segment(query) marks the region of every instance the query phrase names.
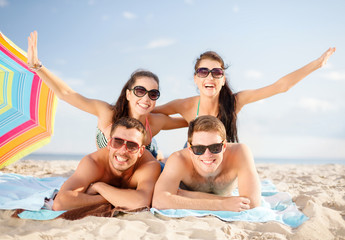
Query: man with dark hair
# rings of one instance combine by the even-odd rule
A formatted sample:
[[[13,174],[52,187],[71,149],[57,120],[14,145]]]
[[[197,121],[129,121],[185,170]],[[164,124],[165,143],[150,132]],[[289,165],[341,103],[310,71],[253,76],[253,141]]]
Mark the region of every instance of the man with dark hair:
[[[226,143],[226,132],[223,123],[217,118],[213,116],[202,116],[190,122],[188,133],[188,148],[173,153],[168,159],[163,171],[156,184],[152,204],[156,209],[181,209],[243,211],[260,205],[260,184],[259,179],[251,152],[244,144],[232,143]],[[238,186],[239,196],[232,196],[231,194],[238,181]]]
[[[140,121],[132,118],[122,118],[112,125],[111,137],[106,148],[101,149],[84,157],[80,162],[76,170],[70,178],[63,184],[54,201],[53,206],[53,210],[68,210],[93,204],[110,202],[113,206],[134,209],[151,205],[152,196],[155,183],[160,173],[160,165],[146,149],[143,143],[145,139],[146,132],[144,127]]]

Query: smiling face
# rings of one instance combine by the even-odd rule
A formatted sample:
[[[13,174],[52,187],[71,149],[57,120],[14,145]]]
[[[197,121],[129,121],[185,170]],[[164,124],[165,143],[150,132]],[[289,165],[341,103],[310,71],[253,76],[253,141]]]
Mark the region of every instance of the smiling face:
[[[109,162],[111,169],[122,172],[127,170],[134,165],[139,157],[141,157],[144,151],[144,147],[142,145],[143,136],[141,132],[134,128],[128,129],[123,126],[118,126],[114,131],[111,138],[119,138],[136,143],[140,146],[139,150],[134,153],[128,151],[125,144],[118,148],[111,147],[110,141],[108,144],[109,154]]]
[[[145,115],[151,112],[155,106],[156,102],[156,101],[150,99],[147,92],[143,97],[138,97],[134,94],[132,90],[127,89],[126,93],[126,97],[129,103],[129,112],[131,116],[136,117],[141,115]],[[144,77],[138,77],[132,87],[131,86],[132,89],[137,86],[141,86],[145,88],[148,91],[155,89],[158,90],[158,83],[152,78],[142,76]]]
[[[221,89],[225,83],[225,76],[224,76],[220,78],[214,78],[210,72],[207,77],[203,78],[199,77],[195,74],[194,77],[194,81],[197,86],[198,86],[200,93],[200,94],[211,97],[214,96],[218,96],[219,93]],[[201,60],[197,68],[207,68],[211,70],[214,68],[222,68],[221,63],[215,60],[209,59],[205,59]]]
[[[189,148],[190,153],[193,164],[196,170],[200,175],[205,177],[218,175],[217,174],[222,170],[218,167],[221,165],[223,158],[223,154],[225,150],[226,144],[224,144],[221,152],[217,154],[212,154],[208,148],[207,148],[203,155],[195,155],[191,149]],[[206,146],[220,143],[225,140],[219,135],[217,131],[198,131],[193,133],[191,140],[191,143],[193,146],[202,145]]]

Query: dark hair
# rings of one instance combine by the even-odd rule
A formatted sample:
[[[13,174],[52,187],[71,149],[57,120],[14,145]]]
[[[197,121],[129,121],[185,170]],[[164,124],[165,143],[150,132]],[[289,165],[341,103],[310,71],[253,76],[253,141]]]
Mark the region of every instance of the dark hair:
[[[131,89],[133,88],[137,78],[142,77],[148,77],[154,79],[157,83],[159,86],[159,78],[153,73],[149,71],[143,70],[137,70],[132,73],[130,78],[126,83],[123,88],[118,99],[114,105],[112,107],[112,111],[113,109],[114,113],[112,121],[114,123],[122,117],[128,117],[129,115],[129,106],[128,101],[126,97],[126,91],[127,89]]]
[[[197,118],[193,120],[189,123],[188,134],[188,141],[191,145],[192,138],[194,133],[202,131],[207,132],[217,132],[222,139],[223,140],[227,139],[226,138],[226,131],[223,123],[217,118],[213,116],[209,115],[205,115]]]
[[[225,127],[227,135],[227,142],[237,142],[239,141],[237,133],[237,123],[236,104],[236,100],[235,95],[232,91],[230,87],[226,78],[225,83],[220,92],[219,97],[219,111],[217,116],[223,123]],[[202,53],[196,61],[195,66],[195,73],[198,68],[202,60],[206,59],[210,59],[218,62],[221,64],[221,68],[225,70],[229,67],[225,65],[223,60],[215,51],[208,51],[203,53]]]
[[[111,136],[117,128],[117,127],[121,126],[126,128],[127,129],[133,129],[133,128],[139,131],[142,135],[142,143],[143,145],[145,138],[146,140],[146,132],[145,128],[142,123],[138,120],[133,118],[127,117],[122,117],[113,124],[111,130]]]

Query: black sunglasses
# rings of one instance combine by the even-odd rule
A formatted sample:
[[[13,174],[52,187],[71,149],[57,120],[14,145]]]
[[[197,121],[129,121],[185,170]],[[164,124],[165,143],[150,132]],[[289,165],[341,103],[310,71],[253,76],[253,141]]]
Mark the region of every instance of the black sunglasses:
[[[143,97],[148,93],[149,98],[154,101],[157,100],[160,96],[160,91],[156,89],[153,89],[149,91],[144,87],[142,86],[136,86],[132,89],[128,89],[131,90],[135,95],[135,96],[139,97]]]
[[[198,68],[195,73],[196,73],[197,76],[201,78],[206,78],[209,74],[210,72],[214,78],[220,78],[224,76],[224,70],[221,68],[214,68],[210,70],[211,69],[206,68],[202,67],[204,68]]]
[[[215,144],[214,144],[212,144],[207,146],[203,145],[196,145],[194,146],[190,143],[191,146],[190,147],[194,154],[197,155],[202,155],[206,152],[207,147],[212,154],[217,154],[221,152],[223,148],[223,142]]]
[[[115,149],[119,149],[124,145],[126,146],[126,150],[131,153],[136,153],[139,149],[140,148],[139,144],[135,142],[129,141],[119,138],[112,138],[109,143],[110,147],[114,148]]]

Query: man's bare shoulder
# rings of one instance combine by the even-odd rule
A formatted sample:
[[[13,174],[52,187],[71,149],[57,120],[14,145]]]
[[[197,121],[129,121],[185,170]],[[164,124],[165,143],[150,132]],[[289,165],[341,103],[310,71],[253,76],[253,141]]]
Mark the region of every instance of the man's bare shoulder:
[[[104,148],[89,154],[82,158],[74,174],[73,175],[81,176],[82,175],[88,176],[90,175],[94,177],[92,178],[102,178],[103,175],[107,168],[108,156],[108,149]]]
[[[251,151],[247,145],[242,143],[227,143],[226,149],[224,155],[224,159],[226,159],[226,161],[229,161],[236,166],[242,165],[247,165],[248,163],[253,161],[253,157]]]
[[[173,165],[175,168],[177,165],[185,167],[191,164],[192,163],[191,160],[189,151],[186,148],[175,152],[171,154],[167,160],[166,165],[166,166]]]
[[[226,148],[225,154],[241,154],[247,151],[249,151],[249,149],[247,145],[242,143],[227,143]]]
[[[137,161],[137,169],[149,168],[153,168],[157,169],[160,168],[160,164],[158,163],[157,159],[155,159],[151,153],[146,149],[145,149],[143,154]]]

